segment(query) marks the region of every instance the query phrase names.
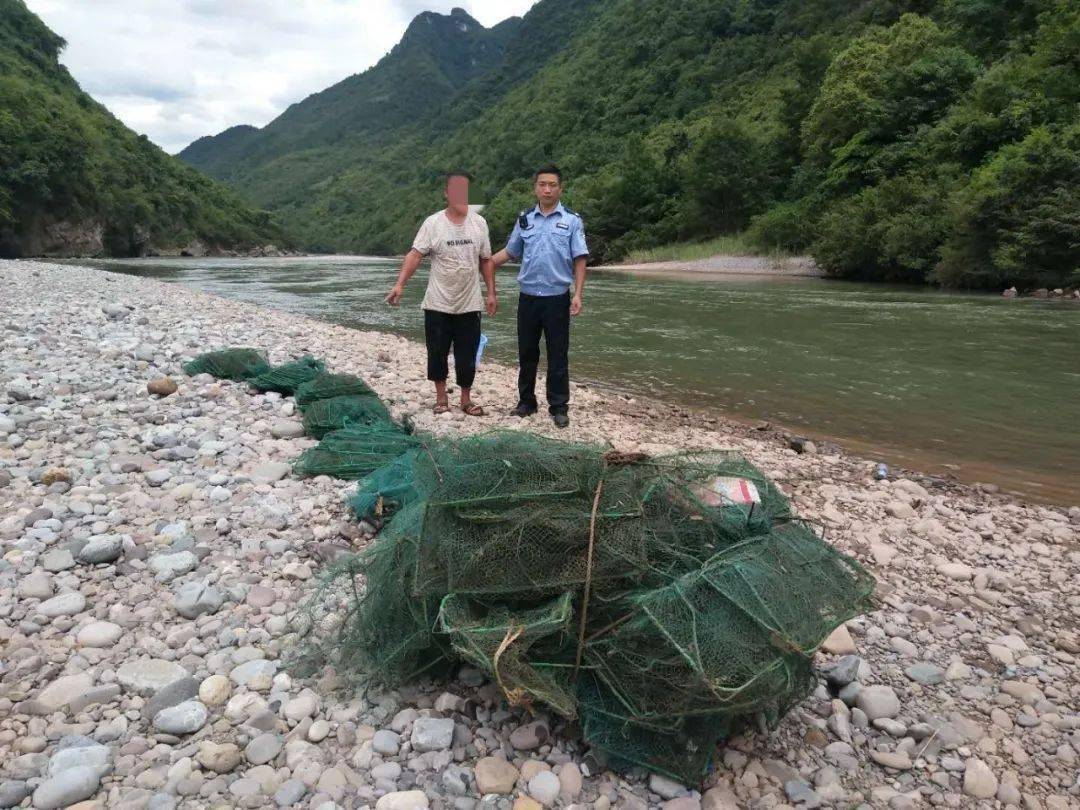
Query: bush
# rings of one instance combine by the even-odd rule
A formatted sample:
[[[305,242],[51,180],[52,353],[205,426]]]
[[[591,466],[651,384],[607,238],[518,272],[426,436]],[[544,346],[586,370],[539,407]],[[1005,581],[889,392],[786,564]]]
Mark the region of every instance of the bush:
[[[752,244],[764,251],[779,250],[795,253],[805,250],[816,238],[820,216],[821,200],[810,196],[797,200],[778,204],[764,213],[753,218],[747,233],[748,238]]]
[[[970,183],[956,193],[951,202],[952,233],[944,248],[934,276],[937,281],[950,286],[968,286],[988,288],[1054,286],[1075,283],[1080,264],[1080,123],[1061,130],[1039,127],[1019,143],[1004,147],[972,175]]]
[[[916,174],[891,179],[834,204],[821,219],[819,236],[812,246],[812,254],[819,265],[831,275],[847,278],[880,280],[907,283],[923,283],[939,258],[939,247],[949,231],[945,211],[946,178]]]

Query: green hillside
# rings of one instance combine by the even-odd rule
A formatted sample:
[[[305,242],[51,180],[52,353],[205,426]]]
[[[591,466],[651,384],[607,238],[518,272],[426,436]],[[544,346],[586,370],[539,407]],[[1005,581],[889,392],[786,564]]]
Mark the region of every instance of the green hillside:
[[[422,215],[440,202],[435,180],[447,166],[473,169],[496,237],[505,235],[517,210],[529,202],[529,170],[552,158],[567,171],[567,201],[584,215],[596,260],[614,260],[634,249],[743,231],[764,249],[808,250],[832,274],[844,277],[982,287],[1063,285],[1080,282],[1080,7],[1067,0],[614,0],[605,2],[542,0],[522,19],[504,28],[419,39],[411,34],[377,66],[295,106],[261,132],[248,132],[236,158],[185,155],[281,216],[313,249],[396,253],[404,249]],[[462,73],[459,55],[498,34],[487,64]],[[459,66],[441,72],[449,81],[422,104],[407,103],[429,80],[433,64]],[[367,99],[389,92],[406,106],[368,113]],[[451,19],[426,13],[417,20]]]
[[[256,211],[231,190],[197,172],[128,129],[80,88],[57,60],[64,43],[18,0],[0,0],[0,256],[47,255],[139,255],[154,251],[209,250],[282,244],[282,233],[265,212]]]

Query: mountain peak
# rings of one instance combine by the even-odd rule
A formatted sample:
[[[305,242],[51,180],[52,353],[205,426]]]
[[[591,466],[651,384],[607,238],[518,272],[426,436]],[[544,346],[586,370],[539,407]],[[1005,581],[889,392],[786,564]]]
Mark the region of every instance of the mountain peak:
[[[463,33],[478,30],[485,30],[483,25],[474,18],[464,9],[460,7],[455,7],[447,14],[430,11],[424,11],[417,15],[407,27],[406,37],[410,32],[414,32],[422,26],[436,26],[442,28],[449,24]]]

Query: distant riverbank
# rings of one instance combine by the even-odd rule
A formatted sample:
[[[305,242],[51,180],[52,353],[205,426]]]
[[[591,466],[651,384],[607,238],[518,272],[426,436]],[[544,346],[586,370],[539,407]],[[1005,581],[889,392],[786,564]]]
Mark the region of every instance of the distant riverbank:
[[[735,255],[715,255],[702,259],[643,262],[632,262],[598,266],[590,269],[608,271],[673,274],[679,273],[746,276],[806,277],[819,278],[825,275],[809,257],[799,256],[782,257]]]

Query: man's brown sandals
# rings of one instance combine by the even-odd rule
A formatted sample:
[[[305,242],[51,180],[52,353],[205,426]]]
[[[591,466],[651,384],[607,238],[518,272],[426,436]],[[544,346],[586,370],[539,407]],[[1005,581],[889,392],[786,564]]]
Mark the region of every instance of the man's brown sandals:
[[[479,417],[485,415],[484,409],[476,403],[470,402],[469,404],[461,406],[462,412],[469,416]],[[433,408],[433,413],[437,415],[447,413],[450,409],[449,404],[444,402],[436,402]]]

